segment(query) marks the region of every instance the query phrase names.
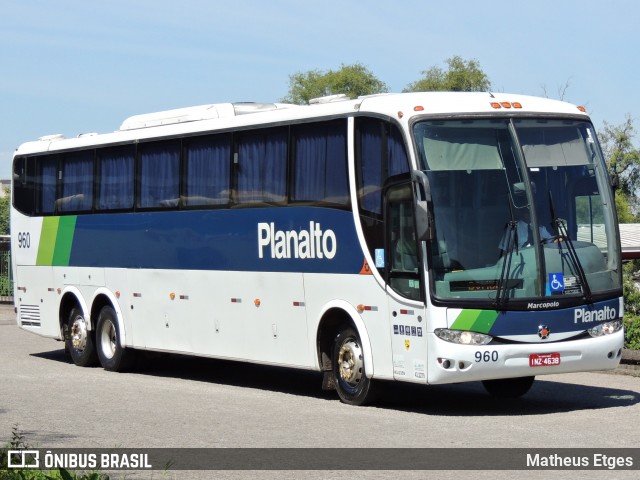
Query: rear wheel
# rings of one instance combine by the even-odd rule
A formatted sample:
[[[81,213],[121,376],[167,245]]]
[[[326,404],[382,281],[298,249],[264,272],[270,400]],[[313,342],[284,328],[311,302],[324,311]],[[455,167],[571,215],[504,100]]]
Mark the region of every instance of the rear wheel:
[[[116,311],[110,306],[106,306],[101,309],[97,322],[96,337],[96,343],[98,355],[101,364],[106,370],[117,371],[123,371],[128,369],[132,364],[133,356],[133,352],[122,347],[121,338],[118,325]]]
[[[517,398],[527,393],[533,384],[535,377],[531,376],[529,377],[523,377],[502,379],[490,380],[486,380],[482,382],[484,387],[488,393],[497,398]]]
[[[332,359],[332,368],[335,386],[341,401],[351,405],[362,405],[373,402],[377,396],[377,384],[372,380],[366,377],[365,372],[364,356],[361,341],[356,331],[349,327],[341,330],[335,338]]]
[[[93,366],[97,364],[97,358],[95,350],[93,332],[88,330],[88,323],[81,309],[75,306],[71,311],[68,319],[67,328],[67,333],[65,341],[65,349],[75,364],[79,366]]]

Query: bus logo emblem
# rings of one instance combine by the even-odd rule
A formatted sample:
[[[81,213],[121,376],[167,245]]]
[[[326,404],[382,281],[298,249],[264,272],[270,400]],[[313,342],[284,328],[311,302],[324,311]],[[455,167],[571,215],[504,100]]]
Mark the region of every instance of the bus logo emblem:
[[[550,335],[550,330],[548,326],[544,325],[539,325],[538,328],[538,335],[542,340],[547,339]]]

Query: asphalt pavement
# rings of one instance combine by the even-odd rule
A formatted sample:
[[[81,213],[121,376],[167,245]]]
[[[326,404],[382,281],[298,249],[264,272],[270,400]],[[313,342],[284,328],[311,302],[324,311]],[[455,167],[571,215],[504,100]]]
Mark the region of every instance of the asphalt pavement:
[[[16,322],[16,315],[13,304],[4,303],[0,303],[0,325],[15,324]]]

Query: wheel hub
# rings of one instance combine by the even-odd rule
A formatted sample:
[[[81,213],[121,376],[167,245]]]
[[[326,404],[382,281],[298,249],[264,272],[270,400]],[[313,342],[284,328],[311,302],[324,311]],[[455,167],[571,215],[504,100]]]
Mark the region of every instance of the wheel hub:
[[[116,331],[114,325],[111,321],[106,321],[102,327],[101,336],[102,351],[108,358],[112,358],[115,354],[116,350]]]
[[[71,334],[71,343],[74,349],[81,352],[85,349],[87,341],[87,325],[85,320],[81,315],[75,318],[71,327],[70,336]]]
[[[338,355],[338,367],[340,376],[343,380],[351,385],[357,385],[361,380],[363,373],[363,357],[361,347],[353,340],[349,340],[342,345]]]

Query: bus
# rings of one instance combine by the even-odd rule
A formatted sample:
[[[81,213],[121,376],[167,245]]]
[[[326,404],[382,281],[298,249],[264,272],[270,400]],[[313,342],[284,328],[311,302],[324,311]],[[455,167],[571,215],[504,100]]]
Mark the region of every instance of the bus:
[[[434,92],[374,95],[353,99],[335,95],[314,100],[308,105],[224,103],[132,116],[113,133],[45,136],[19,146],[13,159],[11,225],[17,323],[22,329],[62,341],[72,361],[79,366],[100,365],[111,372],[130,369],[138,351],[168,352],[319,371],[323,389],[336,390],[341,402],[357,405],[374,402],[382,384],[399,381],[428,385],[480,381],[491,395],[516,398],[527,393],[538,375],[612,369],[620,363],[623,346],[621,253],[612,186],[592,123],[584,108],[557,100],[501,93]]]

